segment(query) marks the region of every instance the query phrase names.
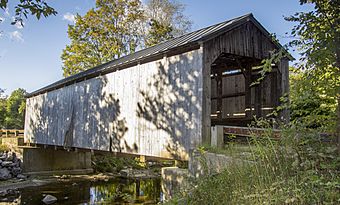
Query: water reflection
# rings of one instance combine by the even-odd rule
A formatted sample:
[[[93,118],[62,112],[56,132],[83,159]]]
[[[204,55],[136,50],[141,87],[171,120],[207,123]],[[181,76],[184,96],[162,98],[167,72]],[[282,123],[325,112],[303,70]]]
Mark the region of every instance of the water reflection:
[[[41,200],[45,194],[50,194],[58,198],[58,202],[54,204],[81,204],[85,205],[90,204],[157,204],[160,200],[161,195],[160,186],[160,179],[132,180],[116,179],[108,182],[97,182],[57,183],[36,187],[30,187],[19,190],[21,192],[14,197],[12,197],[12,201],[16,200],[17,203],[29,205],[32,204],[42,204]]]

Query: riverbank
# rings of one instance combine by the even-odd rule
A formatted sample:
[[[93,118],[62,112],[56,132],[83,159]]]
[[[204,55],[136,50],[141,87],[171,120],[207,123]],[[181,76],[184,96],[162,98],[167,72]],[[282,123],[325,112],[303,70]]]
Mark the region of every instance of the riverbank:
[[[110,180],[119,178],[126,179],[132,179],[136,180],[151,179],[160,178],[160,170],[156,172],[155,170],[147,170],[149,169],[142,170],[124,169],[117,173],[98,173],[87,175],[65,175],[43,176],[30,176],[25,180],[11,179],[4,181],[0,181],[0,192],[5,190],[12,189],[16,189],[34,186],[39,186],[59,182],[73,182],[86,181],[95,182],[102,181],[106,182]]]

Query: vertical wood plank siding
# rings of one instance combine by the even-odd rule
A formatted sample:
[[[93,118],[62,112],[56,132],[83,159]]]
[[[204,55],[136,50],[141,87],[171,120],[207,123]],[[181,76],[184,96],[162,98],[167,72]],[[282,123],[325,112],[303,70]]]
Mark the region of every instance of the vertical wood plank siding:
[[[120,152],[150,156],[183,159],[187,159],[189,150],[202,143],[210,143],[211,113],[215,114],[223,120],[231,118],[237,123],[244,119],[250,120],[253,114],[266,115],[271,111],[273,105],[278,105],[278,98],[289,91],[288,73],[288,60],[284,59],[278,64],[276,69],[257,87],[248,88],[253,77],[252,64],[268,57],[270,51],[278,48],[262,28],[257,27],[256,21],[242,21],[242,25],[237,24],[233,27],[225,27],[224,33],[214,33],[204,34],[215,27],[211,27],[189,34],[192,41],[189,48],[194,50],[188,52],[181,47],[176,47],[176,52],[183,52],[182,54],[171,56],[119,70],[28,98],[27,103],[25,125],[25,141],[33,143],[84,148],[99,150]],[[221,66],[225,62],[236,62],[230,68],[243,66],[238,73],[226,77],[222,75],[222,86],[211,80],[211,67],[217,57]],[[280,117],[287,119],[289,112],[285,110]],[[222,110],[222,115],[218,116],[216,110]],[[203,37],[193,40],[199,33]],[[216,28],[224,24],[216,24]]]
[[[113,151],[150,156],[187,159],[189,149],[196,147],[201,142],[202,102],[202,49],[196,50],[128,68],[87,80],[27,99],[25,127],[25,138],[27,142],[60,146],[85,148],[98,150]]]

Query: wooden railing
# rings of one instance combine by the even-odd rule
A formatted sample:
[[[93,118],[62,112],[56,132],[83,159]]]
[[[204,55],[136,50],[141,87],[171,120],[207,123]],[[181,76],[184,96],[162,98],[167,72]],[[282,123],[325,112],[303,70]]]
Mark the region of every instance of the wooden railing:
[[[0,137],[23,137],[24,135],[24,130],[14,129],[0,129]]]
[[[223,133],[227,135],[229,134],[233,134],[239,136],[249,137],[255,134],[259,136],[261,136],[265,134],[268,134],[268,129],[256,128],[245,127],[229,126],[223,126]],[[272,129],[270,133],[273,139],[279,139],[281,136],[281,130],[276,129]]]

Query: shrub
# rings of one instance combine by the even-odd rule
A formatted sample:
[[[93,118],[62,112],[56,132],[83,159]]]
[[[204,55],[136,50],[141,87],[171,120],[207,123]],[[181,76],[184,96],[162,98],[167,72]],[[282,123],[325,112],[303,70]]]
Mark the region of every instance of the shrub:
[[[290,126],[282,129],[281,139],[277,141],[272,140],[272,131],[269,127],[263,136],[258,136],[254,135],[249,141],[249,148],[251,155],[251,159],[254,163],[245,162],[231,164],[228,168],[218,175],[203,177],[194,183],[192,189],[184,195],[177,196],[189,204],[340,204],[340,158],[337,152],[335,145],[325,142],[316,131],[305,127]],[[169,204],[176,204],[176,199],[174,199]]]
[[[143,168],[137,159],[131,158],[123,158],[117,157],[107,154],[98,154],[92,157],[92,161],[93,169],[97,172],[118,172],[126,167],[131,168],[139,169]]]

